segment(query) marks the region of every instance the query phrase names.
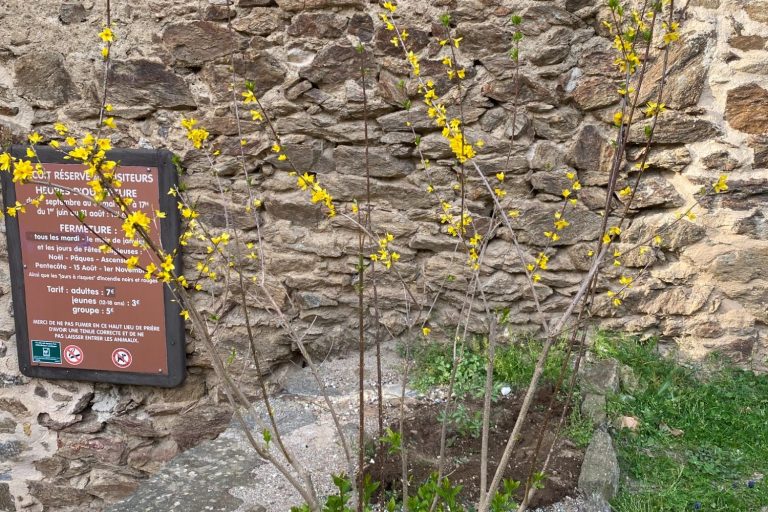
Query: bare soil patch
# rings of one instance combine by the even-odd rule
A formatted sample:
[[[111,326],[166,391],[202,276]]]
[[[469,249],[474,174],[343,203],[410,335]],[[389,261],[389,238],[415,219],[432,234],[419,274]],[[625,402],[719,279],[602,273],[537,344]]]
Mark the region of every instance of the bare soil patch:
[[[428,479],[431,474],[436,471],[440,445],[441,424],[439,418],[444,407],[444,403],[422,402],[408,408],[406,415],[404,435],[412,484],[416,486]],[[479,478],[481,439],[448,427],[445,473],[453,485],[462,484],[461,500],[467,504],[476,504],[480,492]],[[557,441],[542,489],[537,491],[530,508],[546,506],[576,495],[577,483],[584,452],[562,436]],[[552,388],[545,387],[537,393],[522,432],[521,438],[506,470],[505,476],[524,483],[528,477],[539,434],[544,427],[546,412],[552,393]],[[501,398],[492,405],[489,447],[489,481],[497,467],[521,407],[523,396],[521,392]],[[373,477],[381,482],[381,491],[399,491],[401,487],[401,455],[384,453],[382,464],[372,463],[369,467]],[[552,444],[559,419],[559,407],[556,406],[545,432],[536,467],[538,471]],[[482,400],[475,399],[462,402],[470,415],[482,410]],[[399,431],[399,420],[394,420],[389,424],[392,430]],[[520,486],[518,499],[522,497],[524,485]]]

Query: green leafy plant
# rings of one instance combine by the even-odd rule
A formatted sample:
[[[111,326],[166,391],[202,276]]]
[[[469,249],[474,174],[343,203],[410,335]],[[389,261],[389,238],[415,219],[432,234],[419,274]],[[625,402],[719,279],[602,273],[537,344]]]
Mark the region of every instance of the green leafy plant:
[[[571,410],[563,431],[563,435],[575,443],[579,448],[586,448],[591,440],[594,432],[594,426],[592,420],[582,415],[578,406],[574,406]],[[582,400],[577,392],[571,401],[575,404],[579,404]]]
[[[443,478],[438,482],[436,473],[433,473],[428,480],[418,487],[416,494],[408,498],[408,509],[412,511],[423,511],[434,510],[437,512],[460,512],[466,510],[458,501],[458,496],[462,488],[462,485],[452,485],[448,478]],[[432,504],[436,501],[436,507],[432,509]]]
[[[349,478],[345,475],[332,475],[333,482],[338,491],[336,494],[331,494],[325,498],[325,502],[322,508],[322,512],[356,512],[347,505],[352,497],[352,484]],[[380,484],[372,480],[370,475],[365,475],[362,486],[363,498],[363,510],[367,512],[371,510],[370,503],[371,498],[378,488]],[[307,503],[299,507],[291,507],[290,512],[312,512]]]
[[[415,387],[423,391],[441,385],[447,385],[450,381],[453,365],[453,356],[449,346],[433,343],[419,348],[416,355],[417,364],[415,370]],[[484,393],[485,383],[485,370],[487,362],[487,357],[482,351],[462,346],[460,348],[453,391],[457,397],[480,396]]]
[[[514,498],[515,494],[520,487],[520,482],[512,479],[504,479],[502,482],[501,488],[493,497],[490,504],[490,512],[506,512],[517,507],[518,504]]]
[[[387,427],[385,431],[385,434],[380,440],[384,446],[386,446],[389,454],[395,454],[399,453],[402,447],[402,441],[400,433],[392,430],[391,428]]]
[[[480,436],[482,427],[482,411],[477,411],[474,413],[470,413],[464,404],[458,404],[455,409],[447,414],[440,412],[438,418],[441,423],[446,422],[456,430],[460,436],[466,437],[477,438]]]
[[[496,347],[494,361],[494,398],[498,397],[498,391],[503,383],[516,389],[525,386],[530,380],[542,348],[542,342],[535,339],[526,337],[503,346]],[[458,397],[472,396],[477,398],[485,393],[485,371],[488,358],[487,351],[487,339],[480,338],[472,344],[459,346],[460,355],[457,365],[454,392]],[[432,343],[419,348],[416,354],[414,386],[423,391],[449,383],[453,364],[451,347],[440,343]],[[559,374],[565,354],[566,344],[562,342],[553,346],[544,368],[543,376],[544,382],[554,383]]]

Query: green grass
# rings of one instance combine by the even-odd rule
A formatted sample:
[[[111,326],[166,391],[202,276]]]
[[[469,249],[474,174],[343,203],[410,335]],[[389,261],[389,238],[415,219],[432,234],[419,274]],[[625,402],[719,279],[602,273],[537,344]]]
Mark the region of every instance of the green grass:
[[[531,339],[522,339],[507,345],[497,345],[495,352],[494,373],[495,393],[502,385],[507,385],[514,389],[519,389],[527,386],[533,374],[534,368],[542,347],[541,342]],[[416,389],[424,391],[434,387],[449,384],[452,366],[452,346],[447,344],[431,343],[420,347],[414,353],[415,363],[413,384]],[[471,344],[458,347],[460,361],[457,368],[454,389],[457,396],[462,397],[468,396],[481,397],[484,393],[487,356],[487,342],[483,340],[476,340]],[[552,347],[543,375],[543,381],[553,383],[557,380],[565,354],[563,345],[559,344]]]
[[[608,399],[608,413],[612,416],[634,416],[640,420],[640,427],[636,433],[626,429],[616,432],[614,436],[619,455],[623,479],[621,492],[612,504],[617,512],[705,510],[710,511],[757,512],[768,503],[768,473],[768,377],[737,369],[723,362],[711,361],[704,367],[697,369],[684,368],[656,354],[654,344],[640,344],[628,338],[620,338],[614,344],[604,337],[596,342],[597,354],[610,355],[633,368],[642,385],[633,395],[625,391]],[[682,435],[672,436],[670,429],[683,430]]]
[[[563,435],[569,439],[580,448],[586,448],[589,444],[592,438],[594,431],[594,425],[592,419],[582,416],[580,411],[580,407],[577,406],[572,408],[570,415],[564,427]],[[581,399],[577,393],[572,399],[572,404],[581,404]]]
[[[449,384],[452,370],[452,346],[436,343],[431,343],[417,348],[414,355],[415,362],[412,385],[420,391],[426,391],[432,388]],[[458,397],[473,396],[480,396],[484,393],[486,357],[480,347],[469,347],[459,346],[460,361],[457,367],[454,391]]]

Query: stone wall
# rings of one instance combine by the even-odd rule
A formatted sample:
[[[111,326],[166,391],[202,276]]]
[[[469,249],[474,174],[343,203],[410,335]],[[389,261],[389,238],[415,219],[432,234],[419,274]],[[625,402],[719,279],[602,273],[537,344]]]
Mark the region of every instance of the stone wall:
[[[373,199],[376,225],[395,234],[401,276],[413,283],[417,300],[427,303],[443,281],[447,286],[430,319],[436,339],[456,321],[470,272],[437,220],[438,203],[425,190],[428,181],[418,169],[407,121],[421,134],[421,149],[434,164],[432,185],[450,195],[454,179],[449,148],[416,107],[410,115],[398,107],[415,88],[398,86],[409,70],[377,18],[377,5],[363,0],[232,0],[144,0],[112,2],[117,42],[110,100],[119,125],[116,146],[169,148],[181,155],[189,173],[184,182],[212,227],[224,226],[223,204],[246,198],[237,158],[241,148],[232,109],[230,50],[238,49],[233,65],[238,85],[251,78],[298,168],[314,171],[343,207],[364,194],[362,89],[354,40],[367,45]],[[698,189],[728,174],[730,191],[708,200],[695,221],[681,221],[666,235],[650,277],[634,288],[621,309],[601,309],[606,327],[660,335],[691,358],[718,350],[764,371],[768,354],[768,208],[768,0],[692,0],[681,44],[673,51],[665,101],[668,106],[637,202],[638,212],[623,241],[630,243],[670,222]],[[449,10],[463,39],[461,61],[467,70],[464,115],[471,131],[487,141],[478,164],[491,174],[507,159],[509,137],[515,134],[505,203],[521,210],[522,239],[532,254],[557,205],[566,168],[574,170],[584,185],[579,206],[539,287],[545,310],[553,314],[564,307],[585,269],[589,241],[595,239],[610,152],[611,122],[617,100],[610,41],[599,21],[607,15],[600,0],[404,0],[399,11],[426,74],[435,74],[439,93],[449,87],[440,63],[437,16]],[[230,421],[205,354],[193,340],[189,345],[189,375],[184,386],[174,390],[31,380],[18,374],[7,264],[0,265],[0,509],[86,510],[126,496],[149,472],[202,437],[217,434]],[[246,120],[246,161],[264,206],[260,212],[271,288],[318,355],[347,346],[354,340],[356,236],[352,225],[342,219],[329,220],[299,192],[262,128]],[[103,22],[103,0],[30,2],[0,1],[0,123],[16,134],[35,129],[50,137],[56,120],[84,130],[95,125],[102,71],[97,34]],[[503,234],[489,244],[483,276],[491,307],[511,307],[511,321],[518,330],[535,329],[534,307]],[[222,200],[202,157],[187,146],[179,121],[182,115],[199,118],[221,149],[221,182],[232,191]],[[268,367],[277,368],[295,357],[295,349],[275,320],[255,304],[251,314]],[[246,382],[256,372],[239,357],[247,353],[243,314],[231,303],[216,338],[223,353],[236,352]],[[390,275],[379,275],[384,325],[397,337],[405,328],[402,286]],[[514,85],[508,15],[524,15],[519,116],[512,126]],[[467,196],[473,210],[489,212],[491,205],[477,182],[470,179]],[[247,240],[255,239],[253,218],[232,218]],[[661,73],[661,63],[652,61],[645,92],[651,93]],[[639,147],[628,153],[629,164],[639,158]]]

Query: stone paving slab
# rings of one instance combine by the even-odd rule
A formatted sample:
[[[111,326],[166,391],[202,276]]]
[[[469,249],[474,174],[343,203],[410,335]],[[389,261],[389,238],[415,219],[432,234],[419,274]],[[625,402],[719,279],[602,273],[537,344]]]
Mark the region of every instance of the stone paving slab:
[[[254,470],[267,464],[258,458],[242,432],[239,424],[234,419],[232,423],[217,439],[204,442],[178,456],[167,464],[155,475],[144,483],[131,497],[108,508],[106,512],[247,512],[259,510],[261,505],[253,502],[247,503],[242,499],[234,496],[231,490],[250,487],[254,481]],[[285,434],[314,423],[317,417],[301,403],[285,398],[275,398],[275,409],[279,410],[278,423]]]

